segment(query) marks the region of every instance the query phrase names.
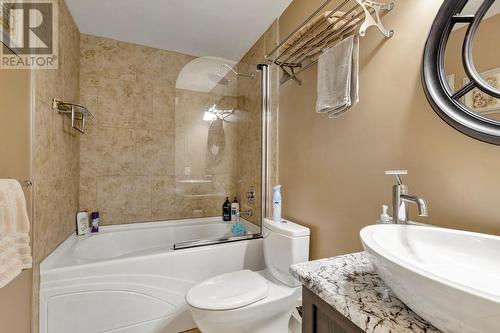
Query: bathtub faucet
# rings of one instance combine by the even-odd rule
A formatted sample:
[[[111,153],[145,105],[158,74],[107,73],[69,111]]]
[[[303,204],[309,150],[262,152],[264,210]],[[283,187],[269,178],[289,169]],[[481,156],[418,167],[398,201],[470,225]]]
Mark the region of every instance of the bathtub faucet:
[[[249,216],[247,217],[251,217],[253,216],[253,212],[252,209],[250,209],[246,211],[241,211],[239,212],[239,216],[244,215]]]

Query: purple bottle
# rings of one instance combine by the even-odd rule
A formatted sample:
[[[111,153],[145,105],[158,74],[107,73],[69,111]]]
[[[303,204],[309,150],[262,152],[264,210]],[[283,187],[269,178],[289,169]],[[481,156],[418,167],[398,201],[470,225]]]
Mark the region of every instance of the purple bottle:
[[[99,212],[92,212],[91,215],[91,232],[93,233],[97,233],[99,230]]]

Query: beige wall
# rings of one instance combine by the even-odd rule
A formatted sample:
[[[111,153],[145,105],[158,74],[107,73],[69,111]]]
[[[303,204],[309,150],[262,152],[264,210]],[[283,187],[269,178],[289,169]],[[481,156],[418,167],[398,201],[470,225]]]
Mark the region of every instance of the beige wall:
[[[39,263],[70,235],[75,229],[75,215],[78,210],[79,178],[79,163],[80,135],[72,129],[69,117],[60,115],[52,109],[52,98],[59,98],[69,102],[79,102],[79,56],[80,34],[63,0],[59,0],[59,65],[57,70],[41,70],[35,71],[35,86],[34,155],[33,168],[35,185],[34,190],[34,238],[33,242],[34,272],[33,333],[38,332],[38,315]]]
[[[284,187],[284,216],[309,226],[312,230],[312,258],[319,258],[360,250],[359,229],[373,223],[379,218],[381,204],[391,202],[391,190],[394,180],[384,175],[384,169],[403,168],[410,170],[406,178],[411,194],[419,194],[428,201],[431,216],[420,221],[450,227],[496,234],[500,234],[500,222],[498,206],[500,199],[500,178],[497,171],[500,160],[500,147],[483,143],[465,136],[446,125],[431,109],[425,98],[420,79],[421,56],[428,31],[441,2],[429,0],[397,1],[395,9],[384,18],[384,23],[397,31],[392,39],[384,40],[379,32],[371,29],[361,43],[360,104],[339,119],[332,120],[314,112],[316,93],[316,68],[312,68],[302,75],[303,87],[290,82],[280,87],[279,138],[279,178]],[[295,0],[280,20],[280,34],[282,38],[321,4],[322,0]],[[412,208],[410,217],[416,218],[416,211]]]
[[[15,279],[6,286],[0,289],[0,328],[2,332],[11,333],[29,333],[31,328],[31,304],[32,282],[32,270],[27,270],[22,273]]]
[[[31,179],[31,143],[30,72],[22,70],[0,70],[0,178],[12,178],[22,180]],[[0,331],[5,332],[26,333],[30,332],[32,270],[27,270],[22,273],[14,280],[0,290]],[[31,189],[25,188],[29,217],[32,222],[31,197]]]

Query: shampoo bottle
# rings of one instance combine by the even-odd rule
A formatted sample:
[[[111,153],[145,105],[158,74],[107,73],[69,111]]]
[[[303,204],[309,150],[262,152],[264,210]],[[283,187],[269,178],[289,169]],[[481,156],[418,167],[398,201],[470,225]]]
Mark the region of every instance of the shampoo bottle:
[[[239,216],[240,206],[238,202],[236,196],[231,204],[231,220],[237,222],[239,222]]]
[[[226,197],[226,201],[224,202],[222,211],[223,215],[223,220],[227,222],[227,221],[231,221],[231,204],[228,197]]]
[[[274,187],[273,202],[273,220],[277,222],[281,222],[281,185],[277,185]]]
[[[89,216],[87,211],[82,211],[77,213],[76,218],[76,232],[78,236],[86,235],[88,233],[89,229]]]
[[[99,230],[99,222],[100,224],[99,212],[92,212],[91,217],[91,232],[93,233],[97,233]]]

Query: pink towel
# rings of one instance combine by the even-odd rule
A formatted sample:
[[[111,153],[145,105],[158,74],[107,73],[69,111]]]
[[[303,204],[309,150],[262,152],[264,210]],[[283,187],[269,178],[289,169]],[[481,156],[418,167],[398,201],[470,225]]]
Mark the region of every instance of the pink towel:
[[[30,245],[30,225],[27,212],[25,198],[20,184],[17,180],[4,179],[0,179],[0,288],[2,288],[20,274],[23,269],[27,269],[32,267],[32,261]]]

